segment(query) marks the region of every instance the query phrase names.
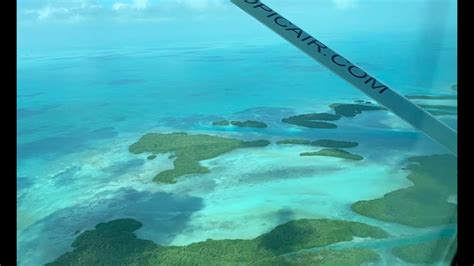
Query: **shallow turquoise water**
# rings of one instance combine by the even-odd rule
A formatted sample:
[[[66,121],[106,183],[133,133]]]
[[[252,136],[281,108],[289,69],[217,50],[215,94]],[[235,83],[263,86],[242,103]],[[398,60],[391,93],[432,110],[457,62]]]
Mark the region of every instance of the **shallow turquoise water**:
[[[330,111],[328,105],[335,102],[352,102],[359,99],[370,100],[288,44],[278,39],[238,41],[169,43],[104,49],[18,50],[17,204],[19,265],[33,265],[48,262],[69,250],[76,231],[92,228],[97,223],[117,218],[132,217],[143,222],[144,227],[137,232],[138,236],[165,245],[183,245],[208,239],[253,238],[289,220],[301,218],[334,218],[360,221],[379,226],[402,239],[375,243],[388,266],[400,262],[384,251],[392,246],[454,233],[455,226],[418,229],[360,216],[350,210],[350,204],[358,200],[377,198],[389,192],[412,184],[406,177],[407,171],[401,169],[409,156],[448,153],[445,149],[388,112],[367,112],[352,118],[342,118],[334,131],[293,127],[279,122],[282,118],[301,113]],[[368,42],[367,35],[328,35],[323,41],[404,95],[456,95],[450,86],[456,83],[456,53],[455,32],[449,32],[442,37],[435,33],[420,37],[416,31],[396,34],[379,33]],[[197,132],[248,139],[267,139],[273,142],[285,138],[329,138],[353,140],[361,144],[352,151],[367,158],[360,162],[349,162],[334,158],[302,158],[297,155],[309,148],[273,144],[264,148],[234,151],[202,163],[211,169],[211,173],[186,177],[174,185],[158,185],[150,181],[158,171],[172,168],[172,161],[162,154],[152,161],[147,161],[145,156],[129,154],[127,147],[147,132],[171,132],[176,131]],[[234,128],[226,129],[211,126],[211,122],[229,118],[258,120],[270,125],[264,130]],[[442,120],[456,128],[456,116],[439,116]]]

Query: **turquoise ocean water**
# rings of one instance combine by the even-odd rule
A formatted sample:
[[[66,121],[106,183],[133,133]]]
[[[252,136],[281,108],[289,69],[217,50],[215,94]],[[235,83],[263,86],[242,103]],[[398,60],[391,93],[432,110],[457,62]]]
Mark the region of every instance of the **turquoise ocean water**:
[[[242,38],[209,38],[156,42],[151,41],[98,45],[37,47],[31,43],[18,49],[17,125],[17,229],[19,265],[39,265],[51,261],[70,249],[76,230],[90,229],[98,223],[118,218],[132,217],[145,224],[136,235],[163,245],[184,245],[208,239],[249,239],[269,231],[277,225],[298,218],[330,218],[360,221],[383,228],[398,237],[363,245],[375,248],[383,258],[383,266],[402,263],[390,254],[390,247],[455,233],[455,225],[418,229],[361,216],[351,210],[350,205],[357,200],[377,198],[391,191],[412,185],[403,167],[410,156],[448,153],[445,149],[388,112],[367,112],[352,118],[343,118],[337,122],[339,128],[331,130],[301,128],[281,123],[282,118],[298,114],[330,111],[329,105],[336,102],[350,103],[367,97],[276,36],[266,33]],[[347,28],[324,32],[320,40],[348,58],[404,95],[457,95],[451,86],[457,82],[457,57],[456,29],[442,29],[360,32]],[[149,132],[178,132],[212,134],[247,139],[269,139],[273,144],[259,149],[234,151],[201,163],[211,169],[211,173],[186,177],[174,185],[159,185],[151,181],[156,172],[172,168],[172,160],[163,154],[151,162],[145,156],[130,154],[127,147]],[[360,145],[350,151],[366,157],[361,163],[328,157],[304,158],[297,155],[308,148],[276,145],[274,141],[285,138],[331,138],[357,141]],[[221,119],[258,120],[268,124],[268,129],[220,128],[210,124]],[[257,27],[257,23],[237,11],[233,15],[242,16],[243,26]],[[456,129],[456,116],[437,116]],[[437,100],[439,104],[456,105],[456,100]],[[377,23],[390,27],[390,22],[379,18]],[[351,242],[343,245],[362,245]]]

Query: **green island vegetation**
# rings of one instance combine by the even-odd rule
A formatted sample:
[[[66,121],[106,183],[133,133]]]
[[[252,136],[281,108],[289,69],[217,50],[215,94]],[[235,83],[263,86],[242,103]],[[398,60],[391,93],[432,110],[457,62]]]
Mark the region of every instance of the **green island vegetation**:
[[[457,106],[441,105],[420,104],[419,104],[420,108],[421,107],[433,115],[456,115],[457,113]]]
[[[448,105],[430,104],[417,104],[421,107],[433,115],[437,116],[440,115],[456,115],[457,113],[457,106]],[[411,96],[405,96],[409,99],[431,100],[455,100],[457,99],[457,95],[413,95]]]
[[[248,141],[201,134],[193,135],[189,135],[183,132],[176,132],[174,133],[150,133],[143,136],[135,143],[129,146],[129,151],[134,154],[149,153],[155,154],[166,153],[173,153],[174,161],[174,169],[162,171],[154,177],[154,181],[157,182],[172,184],[176,183],[176,178],[185,175],[191,174],[208,173],[209,169],[200,165],[198,161],[210,159],[239,148],[261,147],[271,144],[266,140]]]
[[[392,253],[397,257],[406,262],[420,264],[431,264],[438,263],[444,261],[450,263],[455,254],[457,245],[457,238],[441,238],[438,239],[422,243],[398,247],[392,249]]]
[[[447,110],[453,111],[457,111],[457,106],[441,105],[435,105],[423,104],[418,105],[423,108],[430,109]]]
[[[158,156],[155,154],[151,154],[153,155],[149,155],[147,158],[148,160],[152,160],[156,158]]]
[[[221,120],[223,121],[216,121],[212,123],[212,125],[217,126],[226,126],[230,125],[230,122],[226,120]]]
[[[330,148],[350,148],[358,146],[358,144],[357,142],[345,141],[334,140],[326,139],[322,139],[311,142],[311,145],[316,146],[320,146]]]
[[[326,249],[309,252],[299,252],[308,249],[322,247],[339,242],[350,241],[355,237],[370,238],[385,238],[389,236],[387,232],[377,227],[357,222],[340,220],[318,219],[306,219],[294,220],[278,226],[271,231],[249,240],[208,240],[191,244],[186,246],[160,246],[151,241],[137,238],[133,232],[143,226],[140,222],[133,219],[120,219],[96,225],[94,230],[87,230],[78,236],[72,244],[73,250],[65,253],[46,266],[63,265],[206,265],[315,265],[358,265],[379,260],[379,255],[374,251],[367,249],[358,249],[336,250]]]
[[[319,151],[315,152],[304,152],[299,155],[302,156],[325,156],[342,158],[352,160],[361,160],[365,159],[362,156],[350,153],[341,149],[335,148],[324,148]]]
[[[262,122],[250,120],[246,120],[248,121],[231,121],[231,124],[238,127],[242,127],[259,128],[266,128],[267,126],[268,125]]]
[[[243,141],[241,144],[241,148],[245,148],[260,147],[264,147],[270,144],[271,144],[271,142],[267,140],[256,140],[254,141]]]
[[[314,113],[312,114],[306,114],[288,117],[282,119],[283,124],[284,123],[296,125],[311,128],[322,128],[326,129],[337,128],[337,125],[332,123],[318,121],[316,120],[331,121],[339,120],[341,116],[327,113]]]
[[[371,102],[362,100],[355,100],[356,104],[338,103],[334,103],[329,106],[331,108],[335,111],[335,114],[325,113],[317,113],[305,114],[283,118],[282,121],[284,123],[296,125],[304,127],[313,128],[322,128],[326,129],[337,128],[337,124],[321,121],[334,121],[338,120],[342,117],[353,117],[365,111],[387,110],[385,107],[374,105]]]
[[[308,145],[324,147],[329,148],[350,148],[358,146],[357,142],[348,141],[344,141],[327,139],[321,139],[311,142],[310,140],[300,139],[284,139],[276,142],[277,144],[282,145],[292,144],[293,145]]]
[[[364,100],[356,100],[353,102],[357,103],[362,104],[372,104],[372,102]]]
[[[408,165],[405,169],[411,172],[407,177],[414,185],[409,187],[390,192],[378,199],[358,201],[352,205],[352,209],[359,214],[385,221],[398,223],[415,227],[425,227],[455,223],[457,222],[457,205],[446,201],[450,195],[457,194],[457,158],[448,154],[443,155],[435,154],[436,155],[410,157],[408,160],[413,163]]]
[[[435,110],[427,110],[429,113],[435,116],[448,115],[455,115],[458,113],[456,112],[443,111]]]
[[[447,99],[445,100],[453,99],[457,99],[457,95],[407,95],[406,98],[411,99],[425,99],[440,100]]]
[[[330,105],[330,108],[334,109],[335,113],[338,115],[346,117],[353,117],[357,115],[358,114],[362,113],[362,111],[372,111],[383,110],[387,110],[387,109],[381,106],[370,105],[364,104],[351,104],[335,103]]]
[[[282,145],[290,144],[297,145],[310,145],[311,143],[311,141],[303,139],[284,139],[276,142],[277,144]]]
[[[256,128],[266,128],[267,126],[268,125],[262,122],[250,120],[244,121],[232,121],[230,122],[226,120],[222,120],[224,121],[217,121],[212,123],[212,125],[217,126],[226,126],[233,125],[235,126],[245,128],[243,127]]]
[[[307,120],[316,120],[331,121],[335,121],[340,119],[341,117],[342,116],[338,115],[327,113],[313,113],[309,114],[305,114],[289,117],[288,118],[288,119]]]

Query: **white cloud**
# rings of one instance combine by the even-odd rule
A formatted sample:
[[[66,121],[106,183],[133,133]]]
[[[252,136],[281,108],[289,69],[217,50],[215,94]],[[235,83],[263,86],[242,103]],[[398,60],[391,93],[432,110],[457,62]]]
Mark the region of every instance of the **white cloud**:
[[[116,4],[115,2],[112,6],[112,10],[116,10],[115,11],[127,8],[129,5],[124,3],[118,2]]]
[[[175,0],[175,2],[179,5],[181,5],[189,9],[197,11],[202,11],[219,8],[223,7],[226,3],[222,0]]]
[[[49,18],[52,14],[56,13],[67,12],[67,10],[61,9],[55,9],[49,6],[47,6],[42,8],[37,11],[38,17],[38,19],[42,20],[45,19]]]
[[[196,11],[206,11],[211,10],[222,7],[226,4],[225,0],[163,0],[159,2],[153,7],[158,7],[170,10],[174,8],[185,8],[189,10]],[[123,10],[143,10],[147,9],[151,7],[149,0],[133,0],[130,2],[117,2],[112,5],[112,9],[116,11]]]
[[[139,10],[144,9],[146,9],[148,6],[148,2],[150,1],[146,0],[134,0],[132,5],[133,7],[134,8]]]
[[[76,22],[81,21],[86,18],[87,14],[89,14],[97,10],[103,8],[95,3],[88,0],[71,0],[67,1],[53,1],[42,7],[34,9],[25,10],[23,14],[35,16],[38,20],[43,21],[51,19],[59,19],[63,21],[72,22]]]
[[[143,10],[147,9],[149,5],[149,1],[147,0],[134,0],[130,3],[117,2],[112,5],[112,10],[116,11],[129,9],[138,10]]]
[[[352,8],[356,6],[356,1],[354,0],[333,0],[333,2],[336,6],[337,8],[344,9]]]
[[[162,22],[169,21],[171,18],[176,19],[181,16],[191,17],[204,15],[209,12],[210,13],[223,10],[231,4],[228,0],[106,0],[50,0],[42,6],[35,5],[27,10],[19,11],[26,16],[22,19],[33,22],[37,21],[52,22],[68,22],[75,23],[96,18],[114,21],[119,21],[121,20],[129,22],[133,21],[146,22]]]

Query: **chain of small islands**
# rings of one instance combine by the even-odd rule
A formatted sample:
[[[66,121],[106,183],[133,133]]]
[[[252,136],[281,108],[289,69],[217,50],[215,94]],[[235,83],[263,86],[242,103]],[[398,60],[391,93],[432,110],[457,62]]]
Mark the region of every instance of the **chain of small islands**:
[[[385,239],[391,237],[389,233],[378,227],[359,222],[327,219],[305,219],[293,220],[277,226],[269,232],[248,240],[209,240],[184,246],[162,246],[151,241],[137,238],[134,232],[143,226],[140,221],[126,218],[98,224],[93,230],[86,230],[79,234],[72,244],[73,250],[65,253],[48,265],[253,265],[358,265],[379,261],[380,257],[376,251],[366,248],[333,249],[325,247],[338,243],[352,240],[356,237],[362,238]],[[413,186],[392,191],[377,199],[356,201],[350,208],[358,214],[380,220],[418,228],[447,225],[456,223],[457,205],[446,200],[449,196],[457,193],[457,159],[449,154],[408,157],[409,164],[404,169],[409,171],[407,178],[413,182]],[[154,160],[160,154],[170,154],[175,168],[160,172],[154,178],[155,182],[162,185],[172,185],[188,175],[197,175],[207,173],[209,169],[201,165],[200,161],[211,159],[234,150],[263,147],[271,143],[267,140],[244,141],[238,139],[202,134],[190,134],[183,132],[172,133],[150,133],[143,136],[128,148],[132,154],[147,154],[148,160]],[[338,128],[334,122],[344,117],[353,117],[367,111],[383,111],[385,108],[364,100],[359,100],[354,103],[337,103],[329,106],[335,113],[318,113],[304,114],[283,118],[281,122],[300,127],[323,129]],[[451,258],[456,249],[455,242],[452,237],[442,237],[434,240],[392,248],[392,254],[405,262],[414,263],[435,263]],[[303,139],[282,139],[275,142],[279,145],[301,145],[309,148],[320,147],[318,151],[301,152],[299,156],[326,156],[358,161],[363,160],[363,157],[345,150],[358,146],[358,142],[326,139],[311,140]],[[263,130],[269,126],[262,122],[250,120],[244,121],[223,120],[212,122],[214,127],[241,127]],[[456,115],[457,110],[456,106],[419,104],[433,115]],[[445,100],[456,99],[456,96],[407,96],[411,99],[424,99]],[[320,248],[309,253],[303,251],[316,248]],[[446,249],[450,255],[446,256]]]

